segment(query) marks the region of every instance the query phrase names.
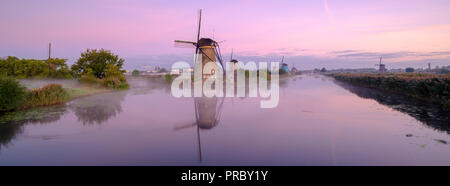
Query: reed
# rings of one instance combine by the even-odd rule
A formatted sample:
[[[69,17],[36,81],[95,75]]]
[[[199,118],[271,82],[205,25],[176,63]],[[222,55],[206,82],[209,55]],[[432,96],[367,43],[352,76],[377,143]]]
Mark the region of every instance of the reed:
[[[46,106],[51,105],[62,104],[66,102],[70,97],[67,91],[63,89],[63,87],[59,84],[50,84],[40,88],[34,89],[29,92],[28,93],[26,101],[24,107],[31,107]]]

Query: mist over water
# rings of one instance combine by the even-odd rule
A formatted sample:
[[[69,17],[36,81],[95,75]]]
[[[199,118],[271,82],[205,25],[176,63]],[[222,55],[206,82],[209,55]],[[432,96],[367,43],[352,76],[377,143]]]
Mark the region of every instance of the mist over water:
[[[170,84],[161,79],[138,77],[128,77],[130,90],[103,93],[76,99],[62,106],[39,108],[26,111],[20,114],[31,115],[26,120],[16,123],[0,124],[0,165],[450,165],[450,146],[438,140],[450,141],[448,124],[450,120],[449,114],[431,105],[400,96],[383,93],[378,91],[335,82],[327,77],[316,75],[304,75],[280,80],[280,103],[275,109],[260,109],[261,98],[174,98],[170,91]],[[21,82],[30,88],[37,88],[49,83],[60,83],[64,86],[76,86],[77,81],[67,80],[58,81],[50,80],[43,81],[27,80]]]
[[[27,88],[30,89],[37,88],[41,88],[46,85],[51,84],[60,84],[64,87],[73,87],[80,86],[80,84],[78,80],[72,79],[38,79],[34,80],[30,79],[22,79],[18,81]]]

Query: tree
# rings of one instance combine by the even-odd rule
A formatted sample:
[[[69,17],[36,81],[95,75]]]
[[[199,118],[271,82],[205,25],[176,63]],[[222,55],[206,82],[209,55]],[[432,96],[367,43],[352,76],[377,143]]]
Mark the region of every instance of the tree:
[[[16,80],[10,77],[4,77],[0,76],[0,111],[6,111],[14,109],[20,106],[23,102],[25,98],[26,94],[26,88],[23,86]]]
[[[159,73],[163,73],[168,72],[167,69],[163,68],[162,68],[157,72]]]
[[[140,72],[137,70],[133,70],[132,75],[135,76],[139,76]]]
[[[108,64],[106,69],[105,71],[105,75],[106,75],[103,81],[104,85],[104,86],[112,88],[121,89],[127,89],[129,85],[128,85],[125,77],[124,76],[122,71],[116,66],[112,64]]]
[[[410,67],[409,67],[405,69],[405,72],[411,73],[414,72],[414,68]]]
[[[66,63],[67,59],[51,58],[46,60],[45,59],[45,64],[43,69],[42,70],[41,77],[61,78],[68,78],[66,79],[72,78],[72,76],[69,69],[67,64]]]
[[[51,78],[72,78],[70,71],[66,63],[67,59],[51,58],[46,60],[26,59],[20,59],[16,57],[9,56],[8,58],[4,59],[0,59],[0,74],[5,76],[9,76],[19,78],[30,78],[34,77]]]
[[[81,54],[81,56],[76,63],[72,65],[71,70],[78,76],[85,75],[88,71],[88,69],[92,70],[94,76],[101,79],[106,77],[105,71],[108,65],[112,65],[117,66],[119,70],[123,67],[124,60],[117,55],[114,54],[110,51],[102,49],[99,50],[95,49],[87,49],[87,51]]]
[[[326,69],[326,68],[323,68],[319,71],[323,73],[328,71]]]

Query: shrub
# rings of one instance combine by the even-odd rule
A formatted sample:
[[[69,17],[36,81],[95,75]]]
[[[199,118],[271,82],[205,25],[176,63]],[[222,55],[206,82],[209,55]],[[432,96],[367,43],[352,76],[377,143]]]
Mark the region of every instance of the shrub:
[[[67,91],[63,89],[61,85],[59,84],[50,84],[40,88],[31,90],[28,94],[27,97],[27,101],[25,105],[25,107],[30,107],[43,106],[59,104],[65,103],[69,98],[69,95]]]
[[[164,73],[168,72],[168,70],[164,68],[162,68],[157,72],[160,73]]]
[[[132,76],[139,76],[140,74],[141,73],[137,70],[135,70],[132,72]]]
[[[167,74],[165,75],[165,79],[168,83],[169,82],[173,81],[174,78],[173,77],[171,74]]]
[[[127,83],[126,79],[123,74],[117,66],[110,64],[108,64],[106,71],[105,69],[105,74],[106,76],[103,81],[104,86],[117,89],[128,89],[129,85]]]
[[[21,85],[18,81],[12,78],[8,77],[0,77],[0,111],[5,111],[15,109],[20,106],[23,102],[26,94],[26,88]]]
[[[67,59],[51,58],[45,61],[46,67],[45,65],[44,71],[45,73],[48,69],[48,74],[43,77],[58,78],[70,79],[73,78],[73,77],[70,70],[69,69],[67,64],[66,63]]]
[[[409,67],[405,69],[405,72],[411,73],[414,72],[414,68]]]
[[[10,56],[5,59],[1,59],[0,57],[0,75],[9,76],[14,76],[14,63],[19,60],[17,57],[14,57]]]
[[[103,82],[102,80],[94,76],[94,75],[91,69],[89,67],[84,74],[79,78],[79,81],[83,83],[94,84],[102,84]]]

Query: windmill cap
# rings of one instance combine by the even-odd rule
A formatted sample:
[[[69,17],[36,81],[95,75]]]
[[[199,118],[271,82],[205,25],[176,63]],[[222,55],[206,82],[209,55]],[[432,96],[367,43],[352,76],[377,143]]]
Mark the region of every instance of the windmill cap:
[[[213,40],[209,38],[202,38],[198,41],[198,45],[201,47],[202,46],[215,46],[215,43],[217,43]]]

